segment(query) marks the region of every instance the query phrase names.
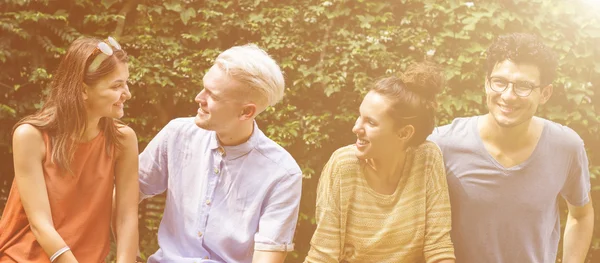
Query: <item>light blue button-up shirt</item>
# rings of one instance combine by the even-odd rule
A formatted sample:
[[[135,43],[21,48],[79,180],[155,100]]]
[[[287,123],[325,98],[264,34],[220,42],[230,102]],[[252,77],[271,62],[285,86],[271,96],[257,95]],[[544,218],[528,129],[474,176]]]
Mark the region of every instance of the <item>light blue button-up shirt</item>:
[[[297,221],[301,192],[302,175],[299,166],[287,151],[264,135],[255,123],[253,133],[247,142],[236,146],[220,146],[215,132],[202,129],[195,125],[194,118],[180,118],[172,121],[162,129],[139,156],[139,173],[140,191],[143,196],[153,196],[167,191],[165,208],[158,232],[159,250],[149,258],[148,262],[174,262],[178,263],[193,262],[251,262],[254,250],[271,251],[293,251],[293,237]]]

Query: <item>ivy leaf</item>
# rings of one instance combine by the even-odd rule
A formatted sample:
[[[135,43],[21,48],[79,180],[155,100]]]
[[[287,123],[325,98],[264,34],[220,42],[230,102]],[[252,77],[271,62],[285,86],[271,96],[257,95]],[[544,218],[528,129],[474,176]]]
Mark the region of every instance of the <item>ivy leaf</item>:
[[[119,1],[120,0],[102,0],[101,2],[103,6],[107,9],[108,9],[115,3]]]
[[[0,104],[0,113],[6,113],[13,117],[16,115],[16,110],[13,108],[9,106],[4,104]]]
[[[163,6],[168,10],[176,12],[181,12],[182,10],[181,2],[179,1],[169,1],[171,2],[167,2],[163,3]]]
[[[191,7],[185,10],[185,11],[180,13],[180,17],[185,26],[188,22],[191,18],[195,18],[196,16],[196,11],[192,8]]]

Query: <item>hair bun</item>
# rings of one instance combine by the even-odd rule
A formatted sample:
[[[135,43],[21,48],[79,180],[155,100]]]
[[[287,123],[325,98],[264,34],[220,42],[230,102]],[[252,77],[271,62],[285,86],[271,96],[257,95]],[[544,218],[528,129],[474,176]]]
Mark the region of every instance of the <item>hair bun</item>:
[[[436,95],[442,91],[445,84],[445,78],[442,69],[432,62],[421,62],[419,63],[415,63],[410,65],[400,77],[400,78],[405,85],[407,89],[427,99],[434,99]]]

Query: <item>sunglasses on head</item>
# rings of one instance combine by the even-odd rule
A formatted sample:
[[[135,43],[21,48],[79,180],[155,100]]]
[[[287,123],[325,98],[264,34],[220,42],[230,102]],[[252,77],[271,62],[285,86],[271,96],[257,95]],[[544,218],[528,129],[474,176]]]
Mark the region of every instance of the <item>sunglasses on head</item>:
[[[98,54],[94,59],[88,68],[88,73],[90,73],[96,71],[102,62],[108,57],[112,56],[114,53],[113,48],[116,50],[121,50],[121,47],[119,43],[113,38],[109,36],[106,41],[108,42],[104,41],[99,42],[95,50],[94,51],[98,50],[105,55],[101,55],[99,52]]]

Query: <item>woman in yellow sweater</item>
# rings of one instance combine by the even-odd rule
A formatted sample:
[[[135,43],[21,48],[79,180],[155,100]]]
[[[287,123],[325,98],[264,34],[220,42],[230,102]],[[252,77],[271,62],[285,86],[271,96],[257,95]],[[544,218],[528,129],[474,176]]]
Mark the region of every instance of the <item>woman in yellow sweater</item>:
[[[389,77],[376,82],[370,89],[360,106],[359,116],[352,130],[357,136],[356,143],[336,150],[322,171],[317,192],[316,217],[317,227],[311,241],[311,248],[304,262],[340,262],[455,263],[454,250],[450,237],[451,215],[447,185],[441,152],[435,144],[426,140],[433,130],[436,104],[435,96],[442,88],[444,79],[438,68],[431,64],[422,63],[413,65],[400,77]]]

